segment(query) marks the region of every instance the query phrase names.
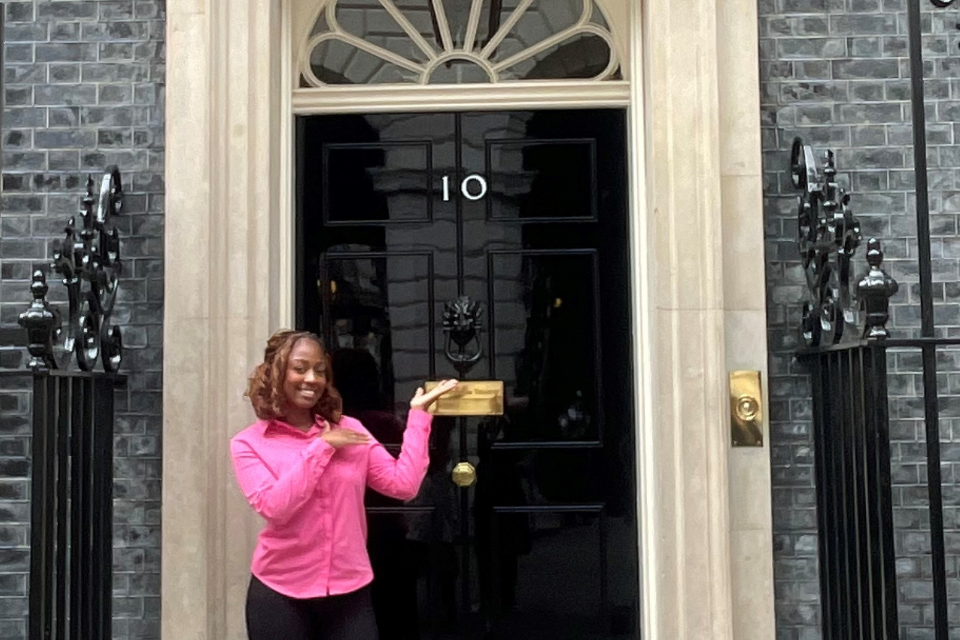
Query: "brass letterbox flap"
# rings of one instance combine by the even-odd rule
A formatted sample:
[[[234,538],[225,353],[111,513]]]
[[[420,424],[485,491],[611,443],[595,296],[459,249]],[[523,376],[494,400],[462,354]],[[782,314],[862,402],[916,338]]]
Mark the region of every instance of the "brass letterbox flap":
[[[504,385],[502,381],[496,380],[472,380],[470,381],[460,381],[457,388],[438,399],[429,409],[430,413],[437,416],[481,416],[502,415],[504,406]],[[437,386],[438,382],[430,381],[424,384],[425,391],[429,391]]]

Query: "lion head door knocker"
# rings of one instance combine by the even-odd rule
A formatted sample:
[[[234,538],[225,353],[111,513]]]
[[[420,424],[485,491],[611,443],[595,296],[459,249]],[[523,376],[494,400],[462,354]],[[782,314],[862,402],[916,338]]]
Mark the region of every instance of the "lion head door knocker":
[[[442,326],[446,337],[444,347],[446,356],[454,366],[462,378],[469,368],[479,360],[482,354],[482,349],[480,339],[481,321],[480,317],[481,311],[481,303],[472,301],[468,296],[462,296],[453,301],[446,303],[444,307]]]

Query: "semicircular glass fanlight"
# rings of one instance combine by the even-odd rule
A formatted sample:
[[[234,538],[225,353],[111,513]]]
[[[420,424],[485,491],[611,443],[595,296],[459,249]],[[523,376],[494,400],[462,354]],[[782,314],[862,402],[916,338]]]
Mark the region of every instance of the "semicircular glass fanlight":
[[[321,11],[303,48],[300,63],[301,87],[321,87],[328,85],[394,84],[398,83],[431,84],[497,83],[506,81],[564,79],[610,80],[621,79],[620,60],[607,20],[593,0],[332,0]]]

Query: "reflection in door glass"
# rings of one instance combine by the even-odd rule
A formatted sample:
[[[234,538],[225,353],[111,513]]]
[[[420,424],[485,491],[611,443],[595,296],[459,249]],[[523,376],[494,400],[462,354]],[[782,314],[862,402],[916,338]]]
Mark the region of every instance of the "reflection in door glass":
[[[545,253],[494,253],[491,258],[491,290],[493,298],[493,351],[496,355],[495,375],[504,381],[507,395],[507,410],[498,439],[509,441],[569,441],[598,440],[601,434],[597,412],[599,347],[596,338],[595,258],[592,252],[559,250]]]
[[[401,413],[430,368],[433,327],[429,304],[431,297],[429,289],[430,256],[426,254],[397,257],[382,256],[370,257],[354,252],[344,254],[331,251],[323,265],[326,272],[321,275],[320,284],[325,299],[325,339],[334,352],[347,349],[368,353],[379,383],[377,393],[384,396],[384,408]],[[348,382],[339,378],[334,381],[338,388]]]

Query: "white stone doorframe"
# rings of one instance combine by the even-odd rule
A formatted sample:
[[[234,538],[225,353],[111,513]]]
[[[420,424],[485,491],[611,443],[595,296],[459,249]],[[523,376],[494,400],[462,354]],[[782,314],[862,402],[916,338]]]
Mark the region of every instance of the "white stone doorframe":
[[[757,29],[754,0],[629,0],[624,11],[626,47],[633,82],[619,86],[594,84],[592,92],[608,92],[609,103],[629,105],[632,267],[643,639],[648,640],[770,640],[774,638],[769,464],[768,449],[730,449],[726,371],[736,369],[766,370]],[[290,0],[182,0],[167,6],[167,78],[162,605],[162,640],[240,640],[246,637],[242,610],[249,568],[249,551],[259,525],[235,488],[226,447],[229,437],[252,419],[241,394],[249,370],[260,359],[265,337],[292,320],[291,123],[294,106],[303,111],[388,110],[430,102],[432,110],[469,107],[461,92],[436,89],[403,93],[373,86],[328,102],[290,95]],[[579,105],[585,93],[544,84],[535,103],[504,84],[484,95],[498,108]]]

